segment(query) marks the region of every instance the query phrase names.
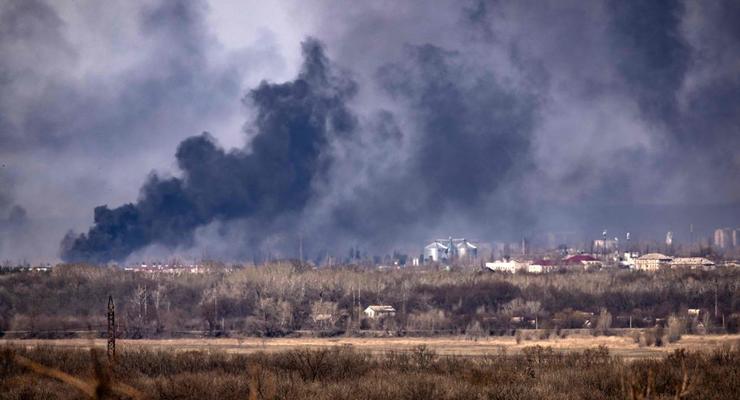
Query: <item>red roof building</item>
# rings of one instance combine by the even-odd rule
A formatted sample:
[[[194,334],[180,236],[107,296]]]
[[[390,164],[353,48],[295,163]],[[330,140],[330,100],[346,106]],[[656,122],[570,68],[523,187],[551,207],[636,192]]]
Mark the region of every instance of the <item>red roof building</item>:
[[[590,255],[586,254],[580,254],[567,257],[563,261],[566,265],[580,264],[585,264],[598,263],[599,260]]]

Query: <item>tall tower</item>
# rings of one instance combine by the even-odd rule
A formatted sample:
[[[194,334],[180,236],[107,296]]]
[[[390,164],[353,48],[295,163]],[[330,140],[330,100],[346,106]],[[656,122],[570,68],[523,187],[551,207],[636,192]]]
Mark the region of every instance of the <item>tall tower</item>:
[[[605,228],[602,233],[602,256],[605,257],[606,257],[607,251],[607,231]]]
[[[524,237],[522,237],[521,248],[523,257],[524,255],[525,257],[527,253],[526,242],[526,238]]]

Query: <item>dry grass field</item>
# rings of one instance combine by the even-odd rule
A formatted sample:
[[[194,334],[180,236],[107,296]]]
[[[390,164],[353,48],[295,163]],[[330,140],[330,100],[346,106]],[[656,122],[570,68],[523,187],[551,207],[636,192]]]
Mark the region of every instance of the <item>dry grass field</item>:
[[[680,341],[659,347],[640,347],[631,337],[619,336],[604,336],[574,335],[564,338],[554,338],[542,340],[522,340],[518,344],[514,337],[491,337],[472,340],[457,336],[424,338],[268,338],[227,338],[118,340],[117,345],[122,349],[175,350],[211,350],[232,353],[250,354],[260,352],[272,353],[296,349],[316,349],[336,347],[349,347],[361,351],[373,353],[380,353],[388,351],[408,351],[420,345],[424,345],[441,355],[477,356],[489,354],[519,354],[524,347],[536,346],[551,347],[556,351],[569,352],[577,352],[600,346],[606,346],[612,355],[628,360],[662,357],[680,348],[692,351],[708,351],[725,346],[740,346],[740,335],[683,335]],[[106,339],[59,339],[49,340],[39,339],[17,340],[0,340],[0,345],[10,344],[30,348],[42,345],[48,345],[66,348],[85,348],[96,347],[104,350],[106,346]]]
[[[736,336],[686,336],[678,343],[656,348],[641,347],[622,337],[569,337],[565,339],[517,341],[513,338],[493,338],[475,341],[456,337],[424,339],[420,338],[272,339],[148,340],[120,341],[121,350],[113,358],[106,358],[102,340],[28,340],[0,343],[0,399],[77,399],[82,398],[199,399],[203,400],[256,399],[386,400],[469,399],[559,399],[643,400],[650,399],[719,400],[740,398],[740,350]]]

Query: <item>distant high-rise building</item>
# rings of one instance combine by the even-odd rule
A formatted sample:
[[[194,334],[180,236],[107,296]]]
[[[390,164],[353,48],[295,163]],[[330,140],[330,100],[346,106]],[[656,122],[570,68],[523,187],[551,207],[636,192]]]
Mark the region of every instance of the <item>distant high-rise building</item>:
[[[714,247],[721,249],[726,249],[737,246],[738,238],[738,230],[730,228],[719,228],[714,231],[713,239]]]
[[[611,251],[618,249],[618,238],[612,239],[599,239],[593,240],[593,250],[595,253]]]

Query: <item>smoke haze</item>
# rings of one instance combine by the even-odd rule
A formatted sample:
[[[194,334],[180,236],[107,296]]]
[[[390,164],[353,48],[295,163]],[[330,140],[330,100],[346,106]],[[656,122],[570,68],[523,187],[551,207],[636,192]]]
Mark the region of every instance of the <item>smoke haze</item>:
[[[0,259],[62,259],[102,262],[186,254],[235,259],[297,256],[300,241],[307,256],[344,255],[350,246],[382,254],[395,250],[418,251],[427,239],[451,234],[486,241],[515,241],[542,231],[569,231],[582,238],[597,236],[604,227],[652,239],[672,229],[684,240],[690,223],[703,235],[715,227],[740,224],[740,47],[740,5],[735,1],[711,1],[701,5],[686,1],[443,1],[434,3],[385,1],[361,3],[346,8],[332,1],[239,4],[152,0],[101,5],[94,2],[58,3],[35,0],[6,2],[0,6],[0,240]]]

